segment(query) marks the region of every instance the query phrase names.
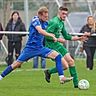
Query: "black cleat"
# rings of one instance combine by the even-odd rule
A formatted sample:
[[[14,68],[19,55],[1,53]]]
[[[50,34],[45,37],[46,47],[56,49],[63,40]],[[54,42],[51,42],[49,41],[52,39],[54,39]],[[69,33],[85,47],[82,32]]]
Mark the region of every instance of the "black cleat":
[[[74,88],[78,88],[78,86],[74,86]]]
[[[46,81],[49,83],[50,83],[50,79],[51,75],[48,70],[44,70],[45,76]]]

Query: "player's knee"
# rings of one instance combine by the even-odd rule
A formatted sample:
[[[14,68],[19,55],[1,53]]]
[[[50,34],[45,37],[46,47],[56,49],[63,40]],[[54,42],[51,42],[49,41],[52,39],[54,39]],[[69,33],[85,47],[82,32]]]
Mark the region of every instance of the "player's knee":
[[[12,68],[15,69],[19,67],[20,65],[21,67],[21,63],[16,63],[18,62],[12,64]]]
[[[58,61],[56,60],[61,59],[61,55],[59,54],[55,57],[55,61]]]
[[[69,67],[70,66],[66,65],[64,66],[64,70],[68,69]]]
[[[62,58],[62,62],[64,70],[68,69],[69,67],[68,63],[63,59]]]
[[[67,70],[69,67],[70,66],[63,66],[63,70]]]
[[[70,61],[69,59],[69,64],[70,66],[74,66],[74,60],[72,58]]]

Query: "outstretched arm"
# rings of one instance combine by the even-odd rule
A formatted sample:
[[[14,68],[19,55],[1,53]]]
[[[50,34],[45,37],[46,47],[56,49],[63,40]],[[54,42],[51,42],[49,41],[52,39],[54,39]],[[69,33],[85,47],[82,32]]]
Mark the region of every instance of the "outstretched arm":
[[[39,33],[45,36],[47,36],[52,37],[54,41],[57,41],[57,39],[54,34],[46,32],[46,31],[41,28],[41,26],[37,26],[35,27]]]
[[[56,41],[57,41],[57,39],[54,34],[46,32],[44,29],[42,29],[40,21],[38,17],[34,17],[36,18],[32,19],[32,21],[30,25],[30,28],[29,28],[31,31],[31,26],[34,26],[39,33],[45,36],[52,37],[53,40]]]
[[[87,35],[83,35],[83,36],[78,37],[80,36],[73,36],[71,40],[74,41],[81,40],[79,41],[84,41],[88,40],[88,39]]]

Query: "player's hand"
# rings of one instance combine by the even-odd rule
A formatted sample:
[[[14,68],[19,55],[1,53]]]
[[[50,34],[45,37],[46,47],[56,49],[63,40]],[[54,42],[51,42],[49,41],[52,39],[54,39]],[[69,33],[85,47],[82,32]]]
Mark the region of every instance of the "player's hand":
[[[54,42],[57,42],[57,39],[54,34],[50,33],[51,37],[53,38]]]
[[[88,40],[88,36],[84,35],[80,37],[76,36],[73,36],[72,39],[74,41],[81,40],[79,41],[84,41]]]
[[[62,38],[58,38],[57,41],[61,43],[65,43],[66,41],[66,40]]]
[[[88,39],[89,38],[85,35],[82,36],[78,38],[80,38],[80,41],[86,42]]]

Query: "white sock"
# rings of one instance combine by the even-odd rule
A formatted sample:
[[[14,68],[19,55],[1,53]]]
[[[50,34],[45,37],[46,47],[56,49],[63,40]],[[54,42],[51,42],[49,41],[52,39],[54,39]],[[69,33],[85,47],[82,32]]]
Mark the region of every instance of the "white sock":
[[[64,76],[65,75],[60,75],[59,77],[60,81]]]
[[[3,78],[0,74],[0,80],[4,79]]]

